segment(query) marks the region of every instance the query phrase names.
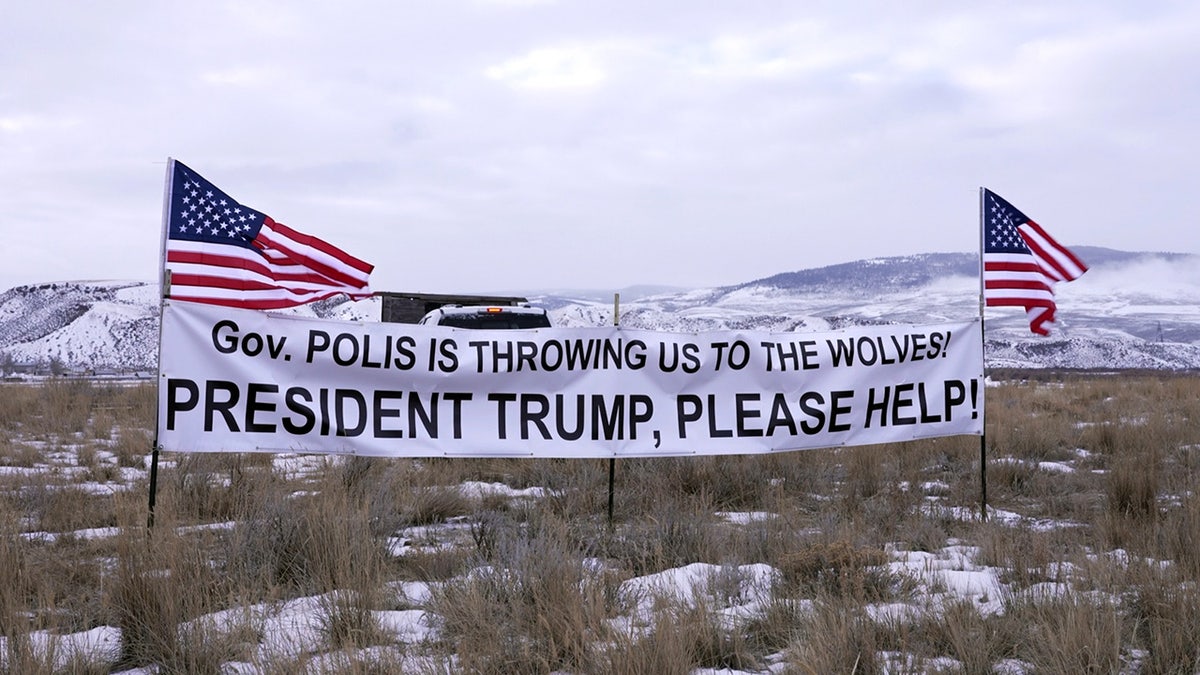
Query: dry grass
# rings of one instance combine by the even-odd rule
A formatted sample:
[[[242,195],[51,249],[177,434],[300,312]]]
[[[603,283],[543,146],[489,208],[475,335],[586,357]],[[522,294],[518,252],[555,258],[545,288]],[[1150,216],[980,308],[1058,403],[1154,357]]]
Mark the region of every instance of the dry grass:
[[[435,591],[429,607],[439,616],[447,652],[458,655],[462,668],[475,673],[545,673],[583,668],[590,662],[594,639],[603,635],[604,621],[609,615],[607,579],[590,571],[584,563],[584,553],[571,543],[564,524],[551,517],[528,529],[504,529],[495,546],[493,556],[505,566],[485,565],[468,575],[445,582]]]
[[[984,616],[970,600],[956,600],[948,603],[938,611],[926,611],[909,620],[895,620],[876,624],[875,641],[889,651],[910,653],[920,663],[927,664],[935,659],[950,659],[956,667],[934,672],[959,672],[969,675],[983,675],[993,673],[995,664],[999,661],[1015,657],[1024,637],[1022,624],[1007,615]],[[914,672],[926,672],[922,669]]]
[[[1027,628],[1018,655],[1033,665],[1038,672],[1084,673],[1112,673],[1121,671],[1122,624],[1118,606],[1107,598],[1069,594],[1065,596],[1051,599],[1036,599],[1014,602],[1007,613],[1012,620],[1022,622]]]
[[[814,542],[802,550],[782,556],[776,564],[781,573],[782,585],[780,591],[789,596],[810,597],[825,596],[851,599],[863,602],[873,602],[892,598],[900,581],[882,567],[890,558],[883,549],[858,548],[844,540],[828,544]]]
[[[847,606],[841,601],[821,598],[817,601],[812,610],[802,620],[797,634],[785,651],[787,668],[784,672],[790,674],[835,673],[875,673],[881,670],[878,653],[880,645],[878,627],[860,608]]]
[[[988,389],[988,492],[993,518],[979,522],[979,439],[970,437],[764,456],[619,461],[615,523],[606,522],[607,462],[587,460],[381,460],[316,458],[302,471],[269,455],[164,455],[154,531],[146,532],[146,464],[155,413],[153,387],[106,387],[75,379],[0,388],[0,653],[0,672],[99,672],[154,664],[162,672],[215,672],[229,660],[255,661],[262,672],[688,673],[700,667],[803,673],[940,672],[990,673],[1005,659],[1024,664],[1028,672],[1195,672],[1200,656],[1200,380],[1192,376],[1090,376],[1043,374]],[[770,601],[734,621],[729,613],[737,579],[713,577],[706,595],[656,599],[651,615],[629,620],[635,601],[622,593],[622,581],[694,563],[721,567],[764,563],[778,572]],[[997,568],[1008,595],[1002,598],[923,601],[921,592],[941,592],[887,566],[896,550],[938,553],[952,544],[975,550],[975,563]],[[199,620],[213,611],[302,597],[319,596],[320,651],[263,658],[250,647],[262,637],[258,618],[221,625]],[[377,617],[400,604],[388,584],[404,581],[429,582],[432,596],[416,604],[435,618],[439,630],[431,641],[400,645]],[[104,625],[121,628],[119,654],[73,654],[61,639],[30,640],[36,630],[58,637]],[[467,480],[547,489],[542,499],[472,498],[458,488]],[[892,604],[913,608],[907,616],[874,615],[872,608]],[[761,514],[747,522],[728,512]]]
[[[689,603],[667,602],[658,609],[646,629],[616,634],[608,645],[594,656],[592,663],[584,672],[605,673],[629,673],[635,675],[679,674],[685,675],[697,668],[720,670],[754,670],[762,667],[763,659],[743,631],[726,629],[712,605],[702,599]]]

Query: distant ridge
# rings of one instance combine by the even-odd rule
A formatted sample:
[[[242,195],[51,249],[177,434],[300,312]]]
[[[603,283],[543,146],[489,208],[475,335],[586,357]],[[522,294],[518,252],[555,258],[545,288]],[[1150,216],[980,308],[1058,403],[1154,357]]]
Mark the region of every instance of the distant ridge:
[[[957,276],[974,276],[978,274],[978,258],[975,254],[955,253],[932,253],[908,256],[868,259],[811,269],[782,273],[741,284],[735,287],[770,286],[783,289],[808,290],[820,290],[834,284],[841,289],[853,289],[863,291],[890,287],[915,288],[943,278]]]
[[[782,273],[739,284],[733,287],[770,286],[782,288],[818,290],[834,283],[840,288],[851,288],[866,290],[889,287],[915,288],[944,278],[957,276],[978,278],[979,258],[977,253],[930,253],[906,256],[867,259],[810,269]],[[1190,254],[1143,252],[1128,252],[1093,246],[1076,246],[1071,249],[1090,266],[1113,266],[1152,257],[1170,261],[1181,261],[1197,257]]]
[[[681,332],[721,330],[820,331],[865,324],[916,323],[968,320],[978,315],[978,257],[969,253],[931,253],[907,256],[869,259],[777,274],[730,286],[687,290],[665,287],[630,286],[622,296],[620,324],[626,327]],[[989,367],[1038,368],[1144,368],[1178,370],[1200,368],[1200,256],[1175,253],[1136,253],[1089,246],[1072,247],[1092,268],[1081,280],[1059,286],[1060,332],[1048,339],[1031,336],[1020,309],[989,310],[986,319],[986,356]],[[76,281],[19,286],[0,293],[0,371],[54,363],[70,371],[153,371],[157,354],[157,285],[138,281]],[[558,326],[600,326],[612,324],[612,292],[574,290],[529,294],[530,300],[549,309]],[[299,308],[293,312],[330,318],[378,320],[378,304],[330,301]]]

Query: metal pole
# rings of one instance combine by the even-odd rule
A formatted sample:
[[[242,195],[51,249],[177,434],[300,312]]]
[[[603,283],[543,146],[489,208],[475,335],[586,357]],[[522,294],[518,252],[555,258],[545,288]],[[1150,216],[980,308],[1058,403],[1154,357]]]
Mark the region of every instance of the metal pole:
[[[988,517],[987,510],[987,488],[986,465],[986,430],[980,437],[980,456],[981,498],[981,521],[986,522]]]
[[[156,489],[157,485],[159,452],[158,447],[157,438],[155,438],[152,453],[152,457],[149,480],[149,492],[147,522],[147,528],[153,530],[155,519]]]
[[[983,430],[980,436],[980,470],[981,492],[981,521],[987,522],[987,487],[986,464],[986,407],[984,403],[986,396],[986,363],[984,309],[986,304],[984,270],[986,207],[985,201],[986,189],[980,186],[979,193],[979,235],[980,239],[979,256],[979,277],[980,281],[979,304],[979,313],[981,341],[980,345],[983,368],[983,379],[980,383],[980,404],[983,409],[981,413],[983,425]]]
[[[615,456],[609,459],[608,488],[608,521],[610,529],[614,526],[614,504],[615,470]],[[619,293],[614,293],[613,326],[619,326]]]

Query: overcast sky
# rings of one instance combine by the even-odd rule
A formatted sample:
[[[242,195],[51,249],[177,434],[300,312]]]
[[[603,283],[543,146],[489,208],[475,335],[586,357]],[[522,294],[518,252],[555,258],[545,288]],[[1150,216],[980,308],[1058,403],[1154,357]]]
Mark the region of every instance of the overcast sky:
[[[975,2],[551,2],[77,2],[9,0],[0,4],[0,290],[19,284],[76,279],[156,279],[158,269],[166,158],[178,158],[243,203],[373,262],[375,290],[493,292],[557,288],[620,288],[634,284],[716,286],[869,257],[978,249],[978,188],[991,187],[1067,244],[1200,253],[1200,2],[1187,1]]]

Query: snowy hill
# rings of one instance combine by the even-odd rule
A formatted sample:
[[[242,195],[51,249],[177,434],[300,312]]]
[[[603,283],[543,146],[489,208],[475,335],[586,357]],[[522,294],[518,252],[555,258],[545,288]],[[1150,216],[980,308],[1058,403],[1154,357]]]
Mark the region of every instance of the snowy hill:
[[[979,313],[978,257],[971,253],[934,253],[913,256],[872,259],[779,274],[733,286],[707,289],[622,292],[620,323],[627,327],[680,332],[738,329],[778,331],[819,331],[872,323],[920,323],[971,318]],[[1092,269],[1078,281],[1058,285],[1059,332],[1047,339],[1031,335],[1020,309],[996,308],[986,313],[988,367],[1200,369],[1200,256],[1168,253],[1131,253],[1091,247],[1075,248]],[[145,371],[154,369],[157,344],[157,285],[131,281],[76,281],[16,287],[0,295],[0,364],[8,370],[53,362],[69,370]],[[529,297],[549,310],[558,326],[599,326],[612,324],[612,296],[599,291],[556,291]],[[294,313],[349,320],[378,320],[380,307],[373,300],[357,303],[329,301],[297,309]]]
[[[979,264],[977,254],[939,253],[865,260],[775,275],[735,286],[659,295],[620,304],[622,326],[682,332],[752,328],[779,331],[820,331],[855,325],[885,323],[919,323],[973,318],[979,311]],[[1093,247],[1074,248],[1092,269],[1077,281],[1058,285],[1059,323],[1057,334],[1046,339],[1030,334],[1024,314],[1020,309],[992,308],[985,313],[988,367],[1039,368],[1138,368],[1179,370],[1200,368],[1200,256],[1169,253],[1133,253]],[[548,307],[560,325],[600,325],[612,322],[612,303],[548,297],[537,299]]]
[[[58,362],[67,369],[78,370],[101,368],[120,370],[139,370],[149,368],[156,358],[157,323],[156,288],[148,284],[124,281],[51,283],[13,288],[0,296],[0,353],[7,363],[20,365]]]
[[[0,371],[48,371],[52,368],[81,373],[107,371],[116,373],[147,372],[156,369],[158,338],[158,285],[134,281],[71,281],[15,287],[0,295]],[[350,320],[378,320],[379,304],[372,299],[363,302],[326,301],[291,310],[295,314]]]

